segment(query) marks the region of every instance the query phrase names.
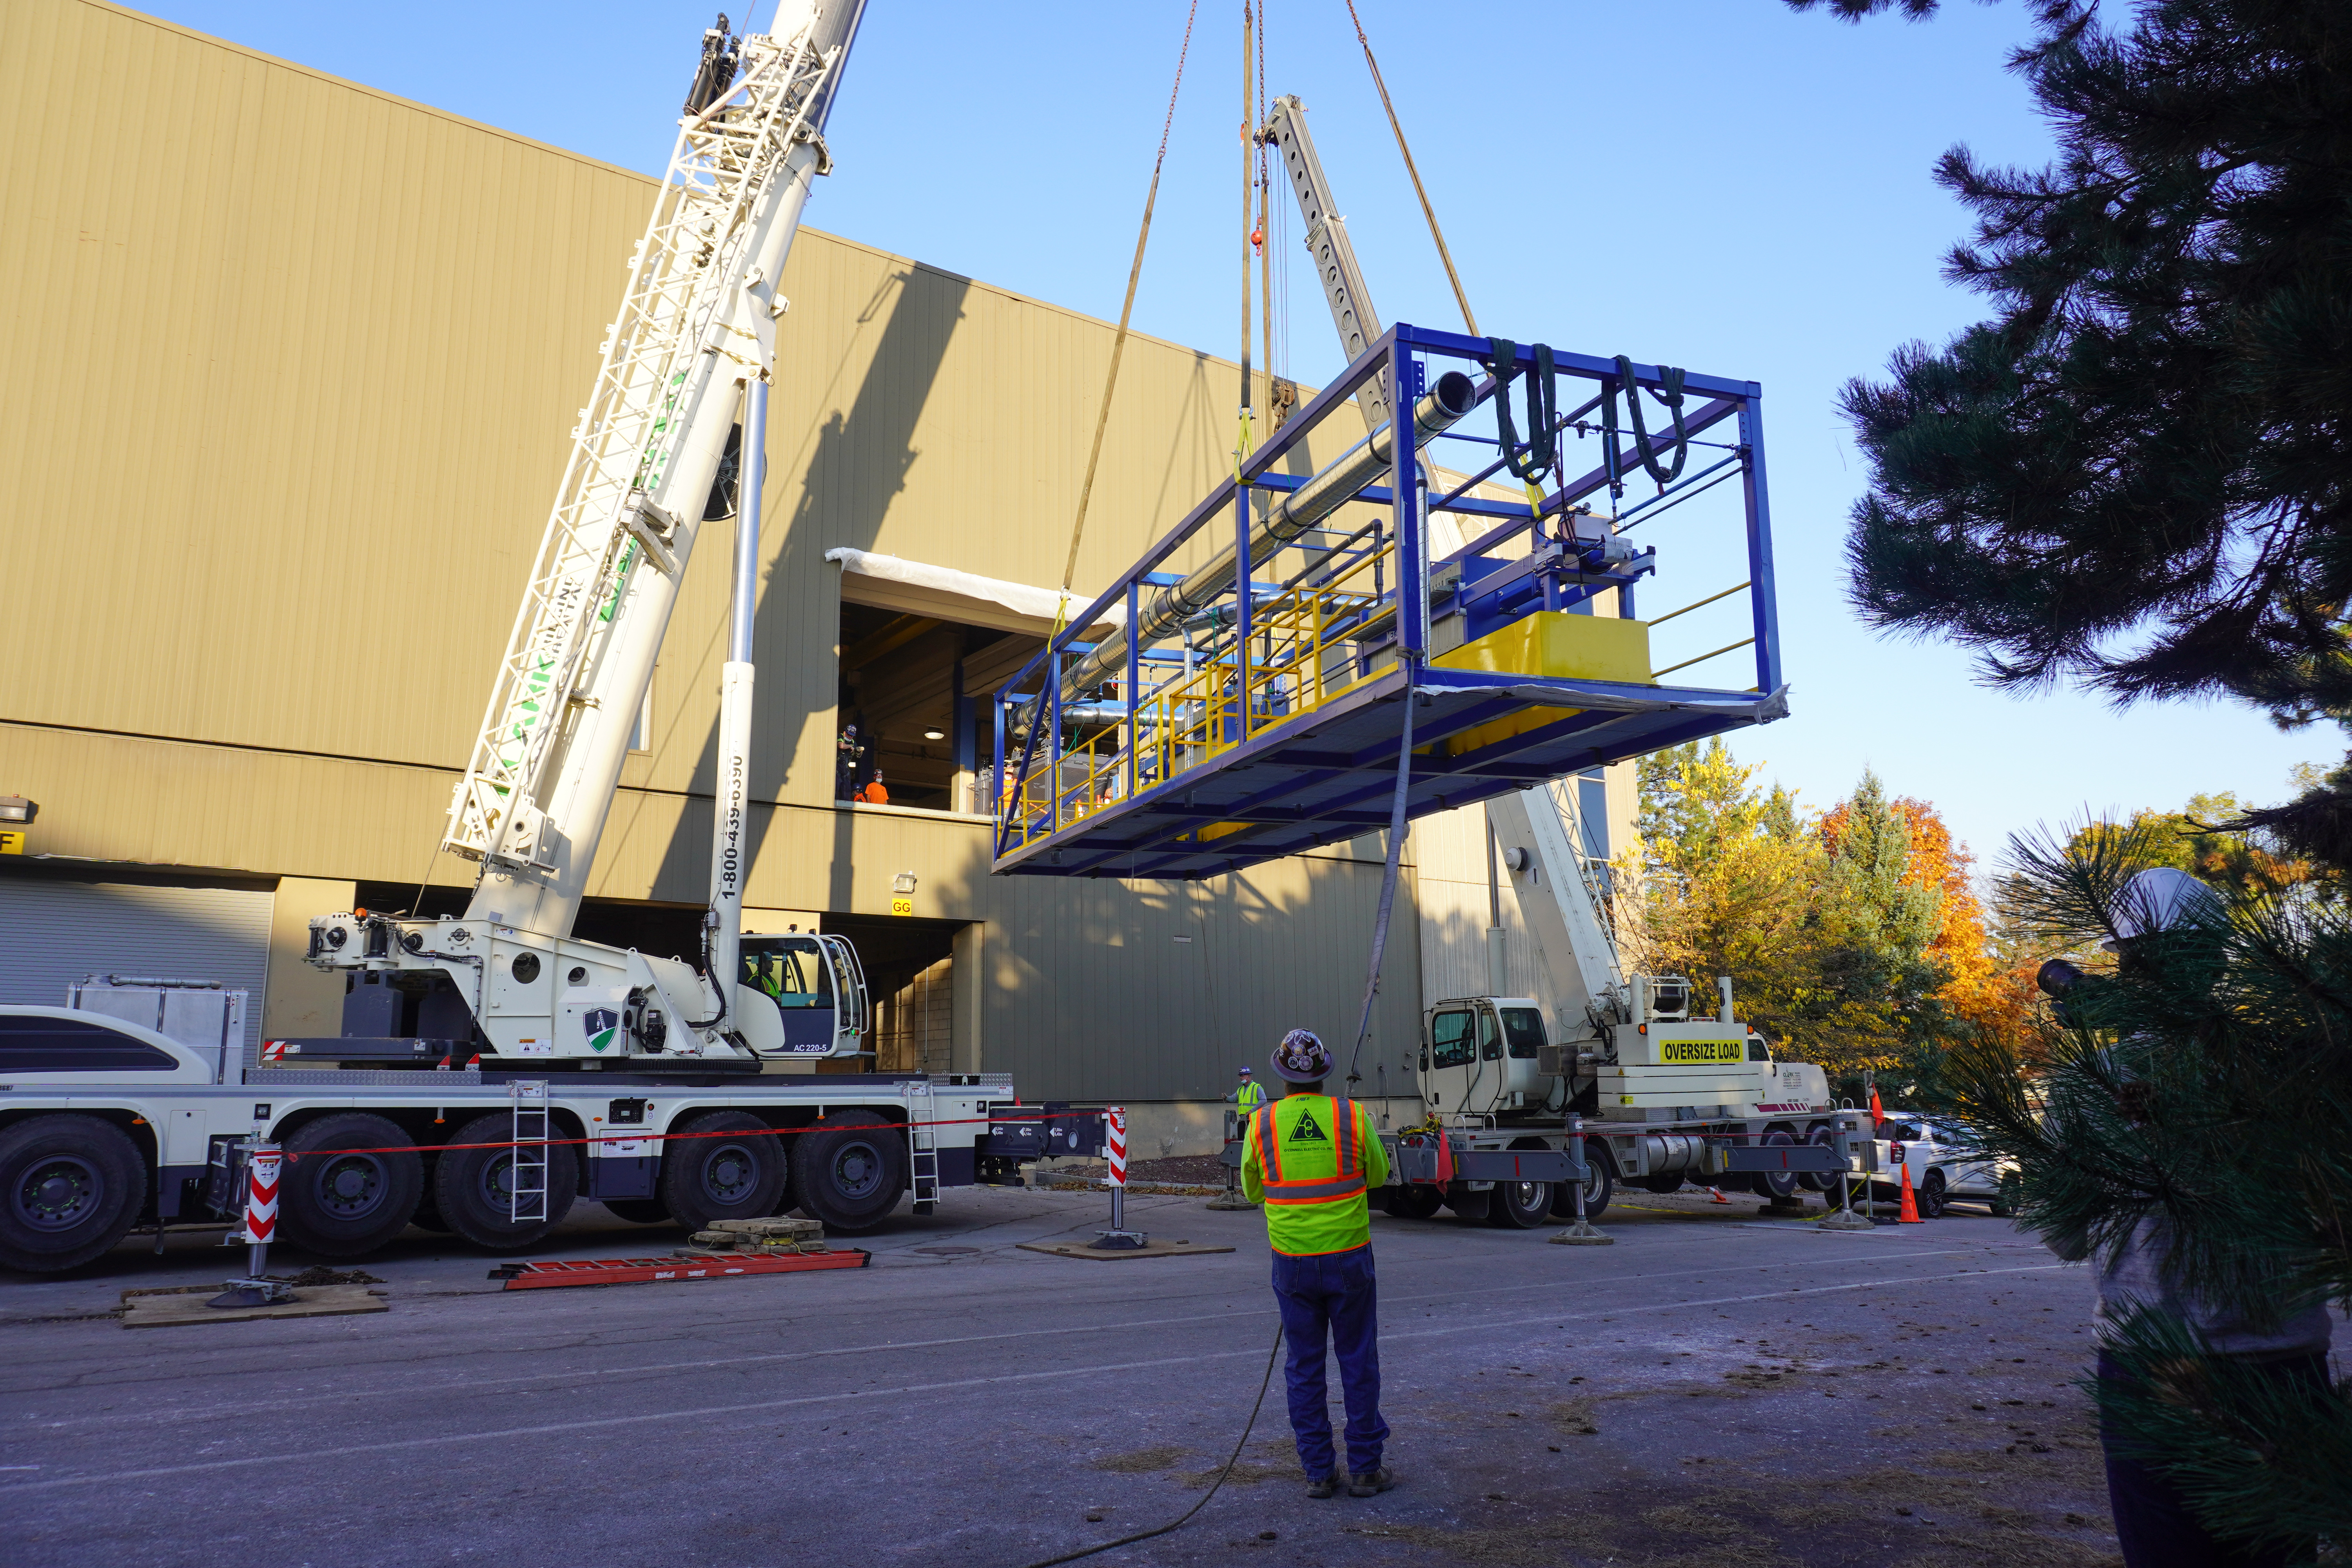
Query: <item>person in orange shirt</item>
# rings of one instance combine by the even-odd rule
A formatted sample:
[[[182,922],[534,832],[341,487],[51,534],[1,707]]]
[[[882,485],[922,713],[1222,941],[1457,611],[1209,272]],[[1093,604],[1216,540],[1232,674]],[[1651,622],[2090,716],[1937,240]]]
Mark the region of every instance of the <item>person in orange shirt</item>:
[[[882,774],[877,768],[873,777],[856,796],[857,800],[869,804],[887,804],[889,796],[884,784]]]

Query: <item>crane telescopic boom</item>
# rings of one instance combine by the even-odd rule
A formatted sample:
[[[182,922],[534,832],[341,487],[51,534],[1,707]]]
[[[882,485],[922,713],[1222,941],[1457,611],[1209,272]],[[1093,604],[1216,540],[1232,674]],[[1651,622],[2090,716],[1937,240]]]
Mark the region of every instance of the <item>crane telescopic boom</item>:
[[[773,28],[728,49],[723,26],[709,37],[663,185],[604,349],[591,402],[572,434],[572,450],[464,777],[456,787],[444,847],[482,865],[468,914],[548,935],[567,935],[584,893],[630,738],[747,384],[768,378],[783,299],[777,289],[814,178],[830,165],[822,133],[863,8],[863,0],[783,0]]]
[[[443,847],[480,865],[466,916],[434,920],[353,912],[312,921],[310,962],[349,974],[341,1037],[278,1043],[309,1059],[414,1062],[496,1058],[755,1059],[855,1054],[866,1027],[866,990],[854,949],[840,936],[764,938],[750,963],[742,958],[741,904],[748,859],[749,767],[764,422],[785,263],[814,178],[831,166],[823,135],[865,0],[782,0],[770,32],[737,38],[723,15],[706,34],[668,169],[606,340],[593,386],[463,777],[455,788]],[[721,468],[732,443],[739,454],[735,580],[720,700],[709,903],[699,965],[570,938],[681,582],[704,523],[728,513]]]

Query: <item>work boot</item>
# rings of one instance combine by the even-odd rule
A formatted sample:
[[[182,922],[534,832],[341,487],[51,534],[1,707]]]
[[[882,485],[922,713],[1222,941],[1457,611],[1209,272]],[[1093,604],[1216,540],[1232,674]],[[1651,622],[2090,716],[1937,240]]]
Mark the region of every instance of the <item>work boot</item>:
[[[1328,1499],[1335,1496],[1339,1489],[1339,1480],[1337,1473],[1311,1480],[1307,1489],[1307,1496],[1313,1499]]]
[[[1349,1479],[1349,1490],[1351,1497],[1361,1498],[1370,1497],[1391,1489],[1396,1483],[1389,1468],[1382,1467],[1365,1474],[1351,1473]]]

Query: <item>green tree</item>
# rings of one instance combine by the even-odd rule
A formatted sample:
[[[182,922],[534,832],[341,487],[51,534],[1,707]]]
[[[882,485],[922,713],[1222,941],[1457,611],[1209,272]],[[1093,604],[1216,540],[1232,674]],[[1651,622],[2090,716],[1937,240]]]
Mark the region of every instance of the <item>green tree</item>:
[[[1946,275],[1987,295],[1996,313],[1945,343],[1897,350],[1885,382],[1852,382],[1843,399],[1872,470],[1846,542],[1853,598],[1874,626],[1973,647],[1990,682],[2026,692],[2065,680],[2116,698],[2222,696],[2259,707],[2284,726],[2352,721],[2352,9],[2332,0],[2142,0],[2128,28],[2105,26],[2095,0],[2030,0],[2038,37],[2011,58],[2057,136],[2059,158],[2041,171],[1991,168],[1955,146],[1936,174],[1977,216],[1975,238],[1950,252]],[[2352,868],[2352,756],[2284,805],[2189,826],[2148,821],[2019,849],[2004,900],[2059,952],[2123,942],[2117,907],[2130,874],[2184,858],[2219,890],[2211,907],[2160,938],[2135,937],[2029,1055],[1994,1038],[1963,1044],[1949,1058],[1972,1126],[2022,1168],[2025,1221],[2069,1255],[2115,1257],[2131,1237],[2167,1234],[2184,1286],[2258,1321],[2302,1290],[2352,1303],[2346,1216],[2352,1214],[2352,926],[2327,893]],[[2104,1338],[2130,1376],[2095,1383],[2114,1437],[2165,1471],[2216,1534],[2245,1542],[2343,1538],[2352,1461],[2352,1384],[2300,1400],[2206,1346],[2185,1321],[2143,1310]],[[1937,0],[1788,0],[1853,20],[1889,10],[1930,16]],[[2299,859],[2315,863],[2318,879],[2271,874]]]
[[[2043,950],[2080,953],[2086,974],[2066,993],[2063,1019],[2048,1022],[2031,1062],[2009,1040],[1977,1039],[1951,1057],[1963,1112],[1989,1152],[2019,1161],[2023,1220],[2067,1258],[2111,1255],[2154,1221],[2170,1239],[2178,1285],[2255,1327],[2273,1326],[2312,1299],[2352,1305],[2352,1163],[2345,1134],[2352,1109],[2352,915],[2305,882],[2283,890],[2230,883],[2156,935],[2132,935],[2130,878],[2176,858],[2179,835],[2159,819],[2046,843],[2015,843],[2009,890],[2014,916]],[[2352,1384],[2297,1396],[2207,1346],[2182,1319],[2143,1310],[2111,1326],[2103,1345],[2132,1376],[2094,1382],[2105,1414],[2119,1432],[2173,1475],[2210,1530],[2244,1542],[2290,1543],[2343,1531],[2352,1508]]]
[[[1975,238],[1950,252],[1946,275],[1989,296],[1997,313],[1942,345],[1899,349],[1885,382],[1853,381],[1843,398],[1873,475],[1847,539],[1853,597],[1868,621],[1894,632],[1943,636],[1978,651],[1990,681],[2024,690],[2068,679],[2116,697],[2225,696],[2259,706],[2285,725],[2352,719],[2346,605],[2352,600],[2352,281],[2344,221],[2352,195],[2352,8],[2312,0],[2144,0],[2128,29],[2105,26],[2095,0],[2032,0],[2038,37],[2011,58],[2057,135],[2059,157],[2041,171],[1992,168],[1955,146],[1935,175],[1977,216]],[[2287,854],[2352,868],[2352,759],[2290,802],[2243,819],[2277,832]],[[1924,18],[1937,7],[1924,0],[1788,0],[1853,20],[1894,8]]]

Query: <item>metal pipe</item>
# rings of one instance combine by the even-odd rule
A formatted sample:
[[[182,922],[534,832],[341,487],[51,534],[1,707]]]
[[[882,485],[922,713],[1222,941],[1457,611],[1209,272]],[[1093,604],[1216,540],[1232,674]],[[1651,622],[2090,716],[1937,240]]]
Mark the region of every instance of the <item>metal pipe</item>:
[[[1258,524],[1248,543],[1252,561],[1268,560],[1391,468],[1394,459],[1391,428],[1384,425],[1360,447],[1281,499]],[[1082,690],[1104,682],[1126,663],[1128,639],[1133,636],[1142,647],[1177,634],[1186,620],[1235,584],[1235,551],[1229,546],[1175,586],[1162,590],[1144,611],[1137,626],[1122,628],[1098,644],[1070,670],[1063,689]],[[1465,417],[1475,405],[1475,385],[1465,374],[1446,371],[1414,410],[1413,445],[1417,447]]]
[[[765,380],[753,380],[747,387],[742,437],[740,445],[738,519],[736,531],[729,661],[752,662],[762,498],[765,472],[764,434],[769,387]]]
[[[744,384],[740,447],[739,486],[728,652],[724,662],[715,773],[714,819],[709,906],[705,920],[708,979],[716,998],[711,1024],[726,1019],[731,1009],[740,966],[742,895],[748,871],[748,766],[754,703],[755,668],[752,659],[759,572],[768,384],[756,377]]]

